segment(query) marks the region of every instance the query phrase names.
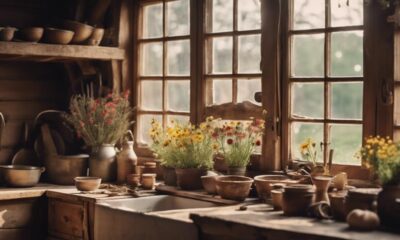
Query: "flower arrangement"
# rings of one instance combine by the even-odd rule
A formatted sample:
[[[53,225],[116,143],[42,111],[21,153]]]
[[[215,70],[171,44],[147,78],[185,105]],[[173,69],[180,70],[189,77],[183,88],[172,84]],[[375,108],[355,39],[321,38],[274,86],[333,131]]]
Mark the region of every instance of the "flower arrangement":
[[[210,119],[200,125],[202,127],[197,127],[189,123],[183,124],[172,120],[170,126],[163,129],[160,123],[153,119],[151,123],[150,136],[153,142],[151,148],[156,155],[162,159],[162,165],[166,167],[179,168],[185,169],[192,168],[211,169],[213,165],[213,156],[216,150],[215,142],[211,136],[210,127],[204,127],[207,126],[211,126],[210,124],[212,120]]]
[[[223,156],[227,163],[229,167],[238,168],[247,166],[250,160],[250,156],[254,151],[256,146],[261,146],[261,141],[260,139],[263,134],[264,130],[264,120],[251,118],[249,122],[233,121],[225,122],[220,119],[216,120],[215,128],[214,126],[213,130],[212,137],[216,139],[218,143],[221,155]]]
[[[132,111],[128,100],[129,92],[125,92],[122,96],[118,94],[110,94],[103,98],[94,99],[90,97],[78,95],[72,96],[70,102],[70,114],[66,115],[66,119],[75,127],[78,137],[82,137],[87,146],[94,148],[99,147],[103,144],[114,144],[124,136],[132,123],[130,120],[130,115]]]
[[[384,138],[379,136],[374,137],[370,136],[371,137],[366,138],[364,147],[361,148],[360,153],[362,159],[363,165],[375,172],[382,184],[387,185],[398,184],[400,180],[400,143],[396,143],[392,141],[389,137]]]
[[[300,152],[303,159],[304,160],[310,162],[314,168],[317,164],[317,150],[315,141],[311,138],[306,138],[300,145]]]

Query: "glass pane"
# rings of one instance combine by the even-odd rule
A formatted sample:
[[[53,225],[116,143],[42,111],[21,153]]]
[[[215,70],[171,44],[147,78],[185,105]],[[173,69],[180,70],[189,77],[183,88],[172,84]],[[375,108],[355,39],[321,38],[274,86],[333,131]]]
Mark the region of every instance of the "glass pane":
[[[190,0],[180,0],[176,1],[167,1],[166,4],[166,11],[167,23],[166,27],[167,35],[169,36],[188,35],[189,33],[190,13],[189,8],[190,10]]]
[[[153,4],[144,6],[143,9],[143,38],[153,38],[162,37],[163,35],[163,10],[162,3],[157,3],[159,4]]]
[[[363,76],[363,31],[352,31],[350,32],[342,32],[332,33],[331,45],[331,65],[331,76]]]
[[[233,47],[232,37],[220,37],[216,38],[212,38],[212,73],[232,73],[232,45]]]
[[[347,1],[347,3],[346,3],[342,0],[331,0],[331,25],[335,27],[340,26],[342,26],[363,25],[363,0],[355,0]]]
[[[322,119],[324,116],[324,83],[294,83],[292,86],[292,116],[299,118],[317,118]]]
[[[141,84],[141,109],[145,110],[162,111],[162,103],[163,99],[162,92],[162,81],[151,81],[147,80],[145,81],[141,81],[140,86]]]
[[[340,164],[346,164],[361,165],[360,161],[354,156],[360,148],[362,143],[362,125],[346,125],[334,124],[330,125],[331,143],[330,147],[334,150],[333,159],[333,163]]]
[[[260,73],[261,51],[261,35],[248,35],[246,36],[239,36],[238,40],[239,44],[239,48],[238,52],[239,56],[238,67],[238,73]]]
[[[145,76],[161,76],[162,74],[162,67],[163,61],[162,63],[163,48],[162,43],[147,43],[142,45],[142,61],[141,59],[142,65],[142,75]]]
[[[293,29],[304,29],[325,28],[325,0],[293,0],[294,11],[294,18]]]
[[[190,41],[188,40],[181,40],[177,41],[171,41],[167,42],[167,74],[170,75],[176,76],[177,75],[184,75],[189,76],[190,74]]]
[[[339,119],[362,119],[363,90],[363,83],[332,83],[331,87],[332,95],[331,93],[332,98],[331,103],[332,114],[332,118]]]
[[[395,89],[394,98],[394,124],[399,126],[400,124],[400,87],[395,85],[394,91]]]
[[[393,140],[397,142],[400,141],[400,129],[394,129],[394,133]]]
[[[190,121],[190,117],[189,116],[177,115],[167,115],[167,125],[170,125],[171,123],[171,121],[173,121],[184,124],[189,122]]]
[[[161,123],[162,123],[162,116],[160,115],[154,115],[142,114],[144,115],[139,115],[138,135],[138,139],[137,139],[139,143],[151,143],[151,139],[149,133],[149,131],[151,127],[151,122],[153,118],[157,121]]]
[[[299,77],[315,77],[324,76],[324,34],[313,34],[311,35],[297,35],[293,37],[292,64],[292,75]]]
[[[260,6],[261,4],[259,0],[238,0],[238,30],[243,30],[260,29],[261,27],[261,13]]]
[[[241,80],[238,80],[238,89],[237,102],[240,102],[249,101],[255,104],[260,105],[262,103],[258,103],[254,100],[254,96],[256,92],[260,92],[261,90],[261,80],[259,79],[245,79]]]
[[[212,104],[217,104],[215,105],[232,102],[232,80],[229,80],[225,79],[223,80],[213,80],[212,83],[212,95],[213,99]]]
[[[208,21],[208,22],[212,22],[212,26],[208,26],[208,29],[212,32],[217,32],[232,31],[233,29],[233,0],[210,0],[208,1],[212,1],[212,14],[210,14],[212,17],[212,21]]]
[[[174,111],[185,112],[189,112],[190,110],[190,82],[189,80],[185,81],[179,80],[177,81],[167,81],[167,106],[168,110]]]
[[[300,146],[306,139],[311,138],[316,144],[317,153],[317,157],[318,161],[321,161],[323,156],[320,146],[323,139],[323,124],[315,123],[304,123],[296,122],[292,123],[291,134],[291,154],[292,159],[302,159],[300,150]]]

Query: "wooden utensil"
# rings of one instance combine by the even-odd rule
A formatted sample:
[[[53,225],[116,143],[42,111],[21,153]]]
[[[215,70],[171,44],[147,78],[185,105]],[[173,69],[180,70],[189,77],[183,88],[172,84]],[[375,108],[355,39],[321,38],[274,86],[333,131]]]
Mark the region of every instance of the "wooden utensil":
[[[31,147],[30,140],[30,129],[28,123],[25,122],[24,127],[24,139],[23,148],[18,151],[14,156],[12,160],[12,164],[15,165],[36,165],[38,161],[37,160],[37,156],[35,152]]]

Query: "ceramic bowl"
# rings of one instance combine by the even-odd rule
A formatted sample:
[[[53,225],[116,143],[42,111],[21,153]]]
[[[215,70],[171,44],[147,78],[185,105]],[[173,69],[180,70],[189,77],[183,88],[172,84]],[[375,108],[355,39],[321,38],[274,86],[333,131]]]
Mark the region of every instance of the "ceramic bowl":
[[[93,31],[92,35],[90,37],[87,42],[88,45],[99,46],[103,38],[105,32],[103,28],[95,28]]]
[[[50,28],[46,28],[44,33],[46,42],[53,44],[60,44],[65,45],[70,43],[74,35],[74,32],[72,31],[62,29]]]
[[[101,178],[95,177],[75,177],[74,179],[76,188],[80,191],[93,191],[97,190],[100,186],[101,182]]]
[[[207,193],[214,195],[217,194],[216,181],[216,180],[218,176],[202,176],[201,179],[203,187]]]
[[[44,28],[40,27],[27,27],[29,28],[25,28],[18,31],[18,37],[25,41],[30,42],[36,42],[40,41],[42,37],[44,32]]]
[[[257,192],[260,198],[265,200],[270,198],[271,196],[272,185],[277,183],[281,183],[287,185],[295,184],[299,182],[295,180],[292,180],[288,177],[284,175],[259,175],[261,176],[256,176],[254,179]]]
[[[217,183],[217,192],[222,198],[227,199],[239,201],[244,201],[249,194],[253,180],[252,178],[241,176],[230,175],[228,176],[219,176],[216,181]]]
[[[64,21],[64,26],[65,28],[74,32],[76,32],[75,33],[71,41],[71,43],[83,43],[87,40],[88,40],[91,35],[92,35],[94,28],[92,26],[82,23],[75,21],[68,20]]]
[[[0,27],[0,41],[11,41],[14,37],[15,31],[17,31],[17,29],[13,27]]]

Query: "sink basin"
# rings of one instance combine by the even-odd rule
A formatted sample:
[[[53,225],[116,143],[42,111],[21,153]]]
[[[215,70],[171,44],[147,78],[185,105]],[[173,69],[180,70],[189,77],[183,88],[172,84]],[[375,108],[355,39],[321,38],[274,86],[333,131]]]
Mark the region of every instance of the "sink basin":
[[[152,239],[175,240],[194,240],[198,239],[198,230],[189,218],[190,213],[217,207],[218,205],[214,203],[186,198],[166,195],[153,196],[131,199],[107,200],[96,204],[95,209],[94,234],[94,239],[99,240],[113,239],[148,240]]]

